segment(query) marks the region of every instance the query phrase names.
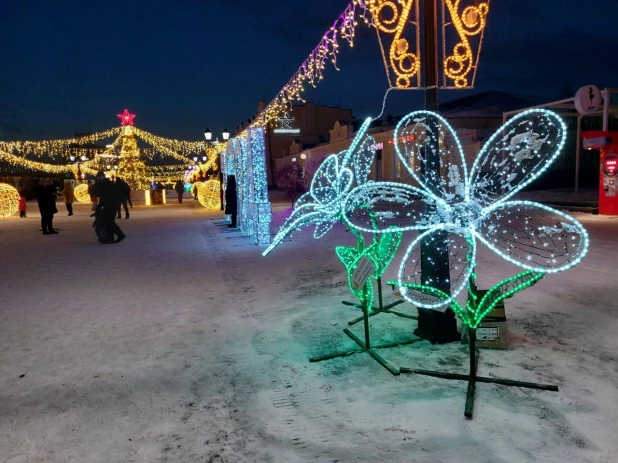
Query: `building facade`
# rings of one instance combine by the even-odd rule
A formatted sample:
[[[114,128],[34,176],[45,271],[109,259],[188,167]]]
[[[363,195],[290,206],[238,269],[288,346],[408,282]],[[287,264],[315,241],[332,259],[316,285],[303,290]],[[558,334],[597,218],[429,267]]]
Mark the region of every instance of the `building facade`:
[[[277,160],[281,159],[310,147],[328,142],[331,138],[331,133],[336,122],[341,127],[352,127],[352,110],[337,107],[321,106],[310,103],[299,105],[293,105],[290,110],[281,115],[276,124],[269,124],[265,132],[268,186],[273,186],[277,185]],[[263,101],[258,104],[258,114],[265,105]],[[236,129],[240,132],[250,121]]]

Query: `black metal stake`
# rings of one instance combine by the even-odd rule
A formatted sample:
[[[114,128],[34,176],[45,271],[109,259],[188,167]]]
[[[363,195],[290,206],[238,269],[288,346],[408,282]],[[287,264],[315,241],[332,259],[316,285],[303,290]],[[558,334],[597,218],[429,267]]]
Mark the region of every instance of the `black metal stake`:
[[[364,332],[365,338],[364,342],[348,329],[342,331],[355,342],[360,347],[354,349],[328,354],[322,356],[309,358],[309,361],[313,363],[356,354],[365,352],[369,354],[379,363],[394,375],[400,375],[400,369],[392,365],[377,353],[375,349],[390,348],[402,345],[412,344],[423,340],[418,338],[403,341],[399,341],[372,346],[370,338],[369,317],[373,314],[369,314],[366,294],[364,294],[364,302],[362,305],[363,315],[361,318],[364,322]]]
[[[461,380],[468,381],[468,387],[466,395],[466,402],[464,412],[464,416],[471,419],[473,416],[473,412],[476,388],[476,383],[488,383],[499,384],[505,386],[518,387],[558,392],[558,386],[545,384],[519,381],[500,378],[477,376],[479,353],[476,348],[476,329],[469,329],[469,344],[470,370],[468,375],[445,372],[418,369],[414,369],[403,367],[400,370],[401,373],[412,373],[452,380]]]
[[[378,300],[379,302],[378,307],[372,307],[372,312],[368,314],[368,317],[372,317],[381,313],[389,313],[401,317],[416,320],[419,318],[413,315],[409,315],[401,312],[390,310],[398,305],[403,303],[404,301],[399,300],[391,303],[386,306],[383,305],[382,284],[381,276],[377,278],[378,292]],[[351,326],[359,322],[364,320],[364,315],[348,322],[348,325]],[[341,301],[345,305],[352,306],[362,308],[361,305],[346,301]]]

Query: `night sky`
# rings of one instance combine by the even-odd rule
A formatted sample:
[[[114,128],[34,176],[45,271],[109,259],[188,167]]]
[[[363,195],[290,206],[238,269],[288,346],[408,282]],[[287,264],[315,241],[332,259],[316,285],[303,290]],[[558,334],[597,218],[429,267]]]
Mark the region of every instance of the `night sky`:
[[[0,2],[0,138],[5,139],[65,138],[77,131],[99,131],[119,125],[116,115],[126,108],[137,114],[136,125],[157,135],[188,140],[201,139],[206,125],[218,135],[226,127],[231,130],[256,112],[258,99],[271,100],[320,40],[322,35],[347,5],[349,0],[102,0],[4,0]],[[589,84],[618,87],[618,36],[615,32],[618,4],[615,0],[492,0],[475,91],[495,89],[552,99],[570,97],[578,87]],[[355,46],[351,49],[342,41],[338,61],[341,72],[328,68],[321,86],[305,95],[313,103],[352,108],[357,118],[378,115],[387,83],[374,31],[359,26]],[[389,96],[387,111],[395,116],[418,108],[422,101],[421,92],[398,92]],[[470,91],[442,91],[441,101],[468,95]]]

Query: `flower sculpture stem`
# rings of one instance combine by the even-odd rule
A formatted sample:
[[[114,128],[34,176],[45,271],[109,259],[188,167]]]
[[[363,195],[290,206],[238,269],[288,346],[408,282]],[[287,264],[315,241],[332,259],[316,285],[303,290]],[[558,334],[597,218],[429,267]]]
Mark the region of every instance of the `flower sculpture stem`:
[[[526,382],[500,378],[479,376],[477,374],[479,358],[479,352],[476,347],[476,331],[482,320],[498,303],[520,291],[533,285],[543,277],[544,273],[529,271],[523,272],[513,277],[503,280],[494,286],[481,297],[481,292],[476,288],[476,274],[472,271],[468,281],[468,301],[465,308],[453,300],[451,307],[460,318],[468,330],[469,360],[469,371],[468,375],[401,367],[401,373],[413,373],[453,380],[461,380],[468,381],[468,385],[464,415],[468,418],[472,418],[474,405],[476,386],[476,382],[488,383],[550,391],[558,391],[558,387],[554,385]],[[440,296],[434,288],[433,295],[448,298],[445,293]]]
[[[399,375],[399,369],[391,364],[379,355],[375,350],[378,349],[410,344],[421,341],[418,337],[407,340],[373,346],[371,342],[369,318],[380,313],[388,312],[402,317],[411,318],[416,318],[403,313],[390,311],[390,309],[404,301],[396,301],[386,306],[383,306],[381,282],[382,275],[394,257],[401,242],[402,232],[397,232],[375,237],[373,243],[365,248],[363,235],[359,232],[352,229],[357,238],[357,244],[353,247],[340,246],[336,248],[337,254],[348,273],[348,280],[350,289],[353,295],[359,299],[360,304],[344,301],[343,304],[362,308],[363,316],[348,323],[352,325],[362,320],[364,324],[364,342],[347,328],[342,331],[359,346],[354,349],[311,358],[309,362],[317,362],[363,352],[367,352],[377,361],[394,375]],[[363,258],[369,259],[374,266],[373,274],[362,288],[358,291],[352,283],[352,275]],[[378,285],[378,307],[373,307],[373,287],[372,278],[376,280]]]
[[[397,300],[385,306],[383,303],[383,297],[382,276],[387,266],[383,264],[378,266],[374,275],[377,283],[378,295],[378,306],[373,306],[368,316],[372,317],[381,313],[389,313],[401,317],[417,320],[416,316],[397,311],[391,310],[396,306],[402,304],[404,300]],[[399,247],[401,240],[401,233],[395,234],[397,243],[392,249],[385,249],[380,246],[381,239],[381,235],[375,235],[374,241],[375,251],[375,257],[378,262],[390,262]],[[349,231],[353,233],[357,238],[357,243],[356,250],[360,253],[364,250],[364,239],[363,235],[352,227],[348,227]],[[361,304],[347,301],[341,301],[344,305],[362,308]],[[349,327],[357,323],[364,320],[364,315],[348,322]],[[341,262],[345,267],[345,262]],[[377,224],[374,226],[377,228]]]

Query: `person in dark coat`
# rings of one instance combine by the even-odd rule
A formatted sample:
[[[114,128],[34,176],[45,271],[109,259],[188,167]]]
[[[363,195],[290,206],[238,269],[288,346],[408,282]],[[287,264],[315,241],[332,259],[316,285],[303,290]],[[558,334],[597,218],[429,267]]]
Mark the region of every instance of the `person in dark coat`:
[[[35,193],[41,216],[41,225],[43,234],[58,234],[59,232],[53,228],[53,215],[58,212],[55,202],[56,202],[56,190],[52,181],[43,179],[40,179],[38,183],[35,187]]]
[[[41,229],[44,235],[54,235],[58,233],[58,231],[54,230],[53,222],[55,213],[59,211],[56,208],[56,198],[52,189],[53,187],[48,180],[40,179],[34,189],[34,193],[36,197],[36,201],[39,206],[39,210],[41,213]]]
[[[125,219],[129,219],[130,217],[127,203],[130,199],[130,193],[131,189],[129,185],[125,181],[119,177],[117,177],[114,185],[116,186],[118,200],[117,201],[117,214],[116,218],[121,219],[121,207],[123,207],[125,211]]]
[[[175,190],[177,194],[179,203],[182,203],[184,190],[184,185],[182,181],[180,180],[178,180],[175,185]]]
[[[99,199],[97,209],[101,209],[103,213],[103,218],[108,234],[108,239],[100,242],[107,244],[110,243],[118,243],[127,237],[116,224],[115,220],[117,209],[117,204],[118,198],[116,186],[107,178],[103,172],[98,172],[96,178],[96,182],[93,187],[92,191]],[[114,235],[118,236],[114,242]]]
[[[231,222],[228,226],[229,228],[233,228],[237,226],[237,201],[236,180],[234,175],[229,175],[227,178],[227,183],[225,191],[225,214],[231,214]]]

